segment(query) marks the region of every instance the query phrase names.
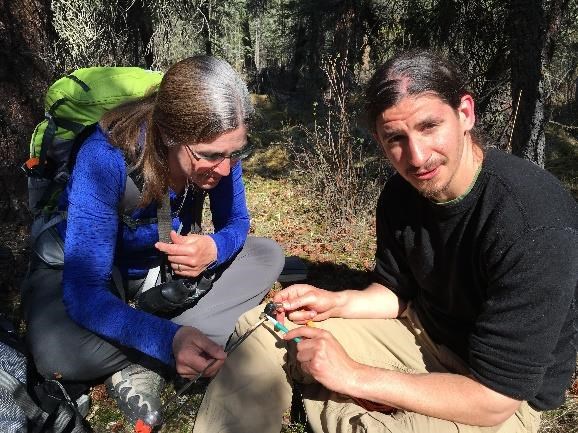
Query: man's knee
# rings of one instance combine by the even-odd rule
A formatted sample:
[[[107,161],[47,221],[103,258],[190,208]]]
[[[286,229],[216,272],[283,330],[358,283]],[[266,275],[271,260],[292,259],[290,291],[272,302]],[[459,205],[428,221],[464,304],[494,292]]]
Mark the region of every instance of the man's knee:
[[[265,304],[261,304],[242,314],[237,321],[236,330],[239,336],[242,335],[252,326],[259,320],[260,315],[264,310]]]

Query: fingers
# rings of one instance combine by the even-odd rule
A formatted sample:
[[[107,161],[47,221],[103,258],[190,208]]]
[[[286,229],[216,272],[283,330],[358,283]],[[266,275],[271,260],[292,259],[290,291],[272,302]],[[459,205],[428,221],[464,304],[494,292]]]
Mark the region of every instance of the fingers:
[[[276,314],[276,319],[279,323],[284,324],[285,322],[285,311],[283,310],[281,311],[277,311]]]
[[[204,370],[204,375],[211,376],[215,374],[223,364],[226,354],[221,347],[195,328],[183,326],[176,332],[173,342],[173,350],[175,358],[175,364],[177,372],[184,377],[191,378],[197,375]]]
[[[173,230],[170,234],[171,239],[174,245],[175,244],[192,244],[205,237],[205,235],[201,235],[192,233],[189,233],[185,236],[180,235],[178,234]]]
[[[277,293],[274,297],[275,302],[289,303],[293,300],[298,298],[302,296],[313,289],[315,287],[307,284],[296,284],[288,287],[284,289]]]
[[[316,311],[308,309],[304,310],[300,310],[291,312],[286,315],[292,322],[299,324],[304,324],[310,320],[314,320],[318,315]]]
[[[186,363],[177,364],[176,370],[178,374],[189,379],[191,379],[197,376],[202,372],[204,377],[211,377],[215,375],[223,365],[224,361],[213,358],[206,358],[202,356],[195,357],[191,357]]]
[[[206,377],[212,377],[216,375],[222,366],[224,362],[224,360],[215,360],[215,361],[209,368],[208,367],[204,373],[205,378]]]
[[[293,329],[283,335],[283,339],[287,340],[291,340],[297,337],[309,339],[316,338],[325,337],[325,334],[329,334],[328,332],[322,329],[306,326],[302,326]]]
[[[325,312],[327,309],[327,298],[324,291],[313,286],[305,284],[297,284],[288,287],[275,295],[274,301],[283,304],[283,310],[287,313],[287,317],[292,321],[299,324],[303,324],[310,320],[323,320],[330,316],[323,314],[320,317],[320,312]]]
[[[226,359],[227,355],[223,348],[219,345],[207,337],[203,333],[200,338],[196,341],[198,347],[203,350],[206,354],[213,358],[220,360]]]
[[[185,256],[190,254],[191,248],[191,244],[172,244],[161,242],[156,242],[155,246],[158,250],[170,256]]]
[[[158,250],[167,254],[168,259],[171,263],[173,270],[179,275],[189,277],[194,277],[198,275],[217,259],[217,248],[215,242],[210,236],[196,235],[180,236],[173,231],[171,234],[174,243],[157,242],[155,246]]]
[[[318,289],[312,286],[304,284],[297,284],[288,287],[282,290],[275,295],[274,300],[275,302],[282,303],[285,310],[295,310],[312,304],[317,300],[316,293]]]
[[[156,248],[165,253],[173,255],[183,254],[183,251],[188,251],[190,246],[205,237],[204,235],[189,234],[185,236],[179,235],[173,229],[170,233],[170,236],[172,243],[158,242],[155,245]]]
[[[192,278],[196,277],[203,272],[206,268],[206,266],[202,264],[196,265],[191,265],[189,258],[180,256],[169,256],[169,262],[171,262],[171,267],[176,275],[184,277]]]

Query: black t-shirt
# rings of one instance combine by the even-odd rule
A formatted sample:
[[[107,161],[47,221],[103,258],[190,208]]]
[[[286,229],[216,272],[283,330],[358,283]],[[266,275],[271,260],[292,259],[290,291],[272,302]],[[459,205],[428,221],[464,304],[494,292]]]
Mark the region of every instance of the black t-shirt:
[[[534,407],[541,410],[551,409],[561,404],[575,366],[577,341],[576,331],[578,276],[578,208],[575,201],[552,175],[531,163],[492,148],[486,154],[480,173],[470,192],[458,201],[446,204],[434,203],[423,197],[398,174],[385,185],[377,206],[377,245],[375,274],[377,281],[394,291],[400,298],[411,301],[429,335],[438,343],[448,346],[466,361],[476,379],[493,390],[517,399],[526,400]]]

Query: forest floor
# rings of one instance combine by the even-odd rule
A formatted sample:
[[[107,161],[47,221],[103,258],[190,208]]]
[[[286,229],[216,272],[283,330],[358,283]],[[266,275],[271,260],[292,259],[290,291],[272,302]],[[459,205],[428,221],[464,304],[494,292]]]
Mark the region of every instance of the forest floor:
[[[275,239],[284,249],[287,256],[297,255],[307,264],[309,272],[307,282],[320,287],[335,290],[351,287],[363,287],[368,281],[368,271],[372,268],[375,245],[374,234],[374,219],[371,215],[352,219],[343,224],[334,224],[330,209],[321,209],[316,201],[303,187],[303,183],[288,175],[290,163],[285,152],[268,152],[267,159],[257,158],[247,163],[245,173],[247,200],[252,217],[251,234]],[[18,285],[25,272],[28,252],[27,239],[28,228],[26,221],[14,222],[0,222],[0,263],[2,274],[0,297],[0,311],[15,320],[19,320],[19,306]],[[558,128],[548,128],[548,159],[547,168],[562,180],[578,200],[578,147],[577,134]],[[108,396],[103,386],[99,385],[91,389],[92,406],[87,419],[96,432],[127,433],[133,431],[133,427],[124,422],[114,402]],[[574,383],[574,388],[568,390],[566,401],[562,407],[544,414],[540,433],[578,433],[578,384]],[[179,433],[190,432],[202,394],[181,397],[180,402],[187,400],[177,415],[162,427],[160,433]],[[295,433],[307,431],[306,422],[286,415],[282,432]],[[164,399],[170,398],[174,390],[170,385],[164,393]],[[271,290],[278,290],[278,285]]]

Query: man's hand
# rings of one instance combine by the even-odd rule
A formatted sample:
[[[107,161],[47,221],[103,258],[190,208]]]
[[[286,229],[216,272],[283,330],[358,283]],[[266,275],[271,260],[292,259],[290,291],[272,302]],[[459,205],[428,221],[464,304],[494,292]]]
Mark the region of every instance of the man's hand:
[[[172,268],[177,275],[184,277],[194,278],[204,271],[207,267],[217,259],[217,248],[215,243],[211,236],[191,234],[184,236],[178,235],[174,230],[170,233],[172,244],[158,242],[154,245],[158,250],[167,254]]]
[[[297,351],[296,358],[303,370],[328,389],[348,396],[354,380],[356,371],[363,366],[350,358],[342,346],[330,332],[318,328],[308,327],[300,327],[290,331],[282,337],[288,341],[300,336],[302,340],[296,345]]]
[[[210,377],[215,375],[222,365],[227,355],[222,348],[203,334],[198,329],[187,326],[183,326],[178,330],[173,339],[172,347],[176,363],[176,371],[183,377],[191,379],[200,373],[213,359],[217,360],[204,374],[204,376]]]
[[[283,317],[283,313],[288,313],[288,318],[292,321],[298,324],[304,324],[309,320],[318,321],[326,320],[331,317],[339,317],[339,308],[345,303],[344,292],[332,292],[309,285],[305,284],[297,284],[288,287],[276,294],[273,300],[278,303],[282,303],[283,307],[278,320],[282,321]]]

